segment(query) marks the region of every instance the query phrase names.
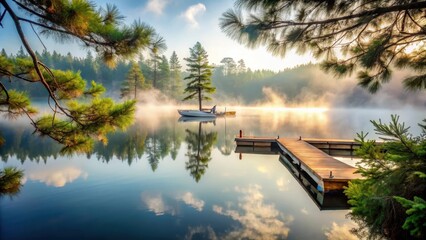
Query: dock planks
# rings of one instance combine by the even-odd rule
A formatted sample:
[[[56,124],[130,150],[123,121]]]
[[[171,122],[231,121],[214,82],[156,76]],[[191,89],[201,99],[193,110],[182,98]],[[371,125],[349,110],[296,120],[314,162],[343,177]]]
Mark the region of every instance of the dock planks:
[[[360,174],[355,174],[356,168],[348,165],[332,157],[309,143],[308,142],[309,140],[315,142],[325,142],[337,144],[350,144],[354,142],[349,140],[325,139],[305,139],[273,138],[241,137],[243,138],[236,138],[237,145],[250,145],[255,146],[258,144],[271,143],[276,142],[283,152],[285,152],[294,161],[298,162],[300,168],[316,178],[319,183],[322,183],[325,192],[332,190],[340,190],[349,183],[348,181],[361,178]]]
[[[353,174],[356,169],[355,168],[335,159],[317,148],[302,140],[288,139],[277,139],[277,141],[281,147],[285,148],[288,151],[289,155],[292,155],[303,164],[311,170],[312,170],[317,177],[322,180],[324,179],[356,179],[360,177],[358,174]],[[332,177],[330,178],[330,171],[332,171]]]

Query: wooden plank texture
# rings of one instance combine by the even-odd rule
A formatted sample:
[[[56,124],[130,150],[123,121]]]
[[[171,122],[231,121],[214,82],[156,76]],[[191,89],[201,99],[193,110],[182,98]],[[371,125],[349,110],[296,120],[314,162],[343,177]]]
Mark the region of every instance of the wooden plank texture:
[[[294,139],[285,139],[281,138],[276,140],[281,147],[285,148],[289,153],[299,161],[307,168],[315,174],[320,180],[335,181],[342,181],[361,178],[359,174],[354,174],[356,168],[348,165],[335,159],[317,148],[302,140]],[[330,171],[332,171],[332,177],[330,177]]]

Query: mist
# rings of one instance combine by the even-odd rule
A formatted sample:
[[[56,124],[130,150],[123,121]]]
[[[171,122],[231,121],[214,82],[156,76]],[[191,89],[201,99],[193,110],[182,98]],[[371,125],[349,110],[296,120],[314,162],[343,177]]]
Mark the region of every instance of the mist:
[[[218,88],[214,97],[214,104],[241,106],[275,107],[296,108],[300,107],[319,108],[384,108],[391,109],[407,107],[426,107],[426,95],[419,91],[409,91],[405,90],[402,84],[402,80],[407,76],[413,73],[408,70],[402,70],[394,71],[389,82],[382,85],[382,87],[377,93],[373,94],[369,93],[368,90],[357,85],[356,72],[349,77],[337,77],[332,74],[322,71],[318,65],[308,64],[276,73],[263,76],[247,80],[245,75],[241,74],[241,79],[236,76],[221,76],[221,79],[214,75],[213,78],[213,84]]]

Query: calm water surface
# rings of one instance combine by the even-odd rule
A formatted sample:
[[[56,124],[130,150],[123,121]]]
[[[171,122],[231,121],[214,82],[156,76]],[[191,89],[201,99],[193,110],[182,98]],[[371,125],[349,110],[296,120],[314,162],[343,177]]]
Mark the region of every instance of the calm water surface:
[[[247,135],[269,136],[338,138],[353,139],[356,132],[365,131],[372,132],[372,127],[368,120],[381,118],[387,122],[393,112],[401,115],[401,119],[413,127],[412,132],[417,134],[416,124],[424,118],[424,112],[415,109],[393,110],[316,110],[288,109],[274,110],[247,108],[237,108],[237,118],[218,118],[214,123],[181,122],[175,108],[140,107],[136,122],[128,131],[111,134],[107,145],[97,143],[92,153],[67,155],[61,154],[61,146],[48,139],[32,135],[33,128],[23,119],[13,121],[0,119],[0,133],[6,141],[0,149],[1,166],[15,166],[24,170],[25,178],[20,193],[14,197],[4,196],[0,199],[0,239],[244,239],[346,239],[356,239],[348,232],[355,224],[345,217],[349,210],[321,210],[282,163],[277,155],[256,155],[244,154],[241,161],[235,149],[234,137],[240,129]],[[370,133],[371,138],[378,137]]]

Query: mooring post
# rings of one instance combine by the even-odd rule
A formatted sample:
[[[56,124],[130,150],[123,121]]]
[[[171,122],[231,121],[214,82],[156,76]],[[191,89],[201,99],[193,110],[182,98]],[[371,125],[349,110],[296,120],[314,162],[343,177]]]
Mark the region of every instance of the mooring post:
[[[239,133],[239,137],[242,138],[242,130],[240,130]]]
[[[301,138],[303,137],[299,136],[299,141],[303,139]]]
[[[330,176],[328,177],[333,178],[334,177],[332,173],[332,171],[330,171]]]
[[[242,153],[239,153],[239,160],[242,160]]]

